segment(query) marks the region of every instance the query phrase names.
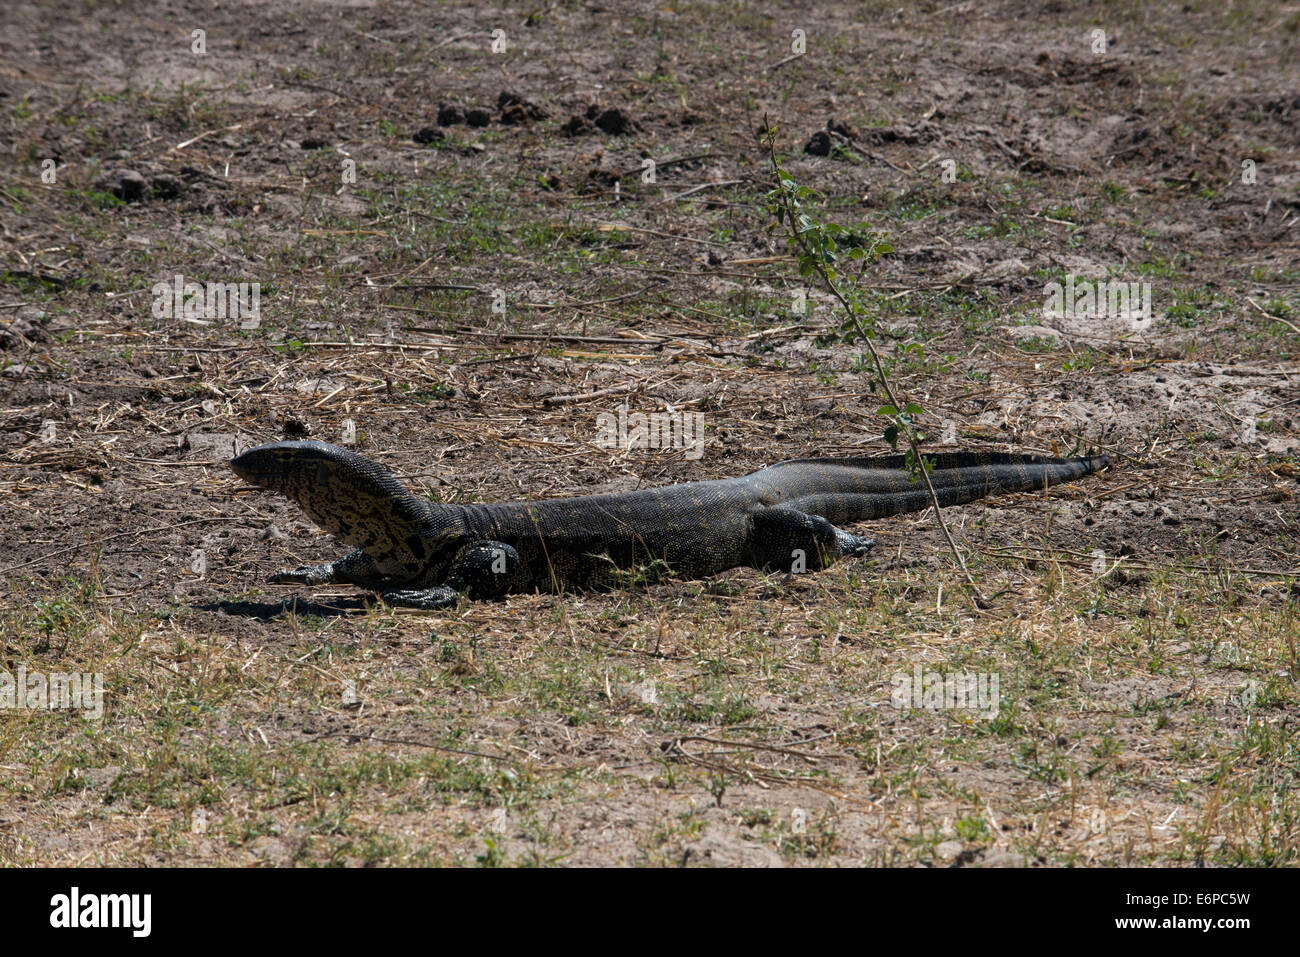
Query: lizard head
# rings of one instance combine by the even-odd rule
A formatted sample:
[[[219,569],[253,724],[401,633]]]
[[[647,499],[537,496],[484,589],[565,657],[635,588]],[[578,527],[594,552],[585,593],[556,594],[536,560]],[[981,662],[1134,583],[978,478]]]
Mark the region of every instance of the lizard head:
[[[231,460],[232,471],[250,484],[291,495],[292,488],[302,481],[313,480],[332,470],[358,469],[351,459],[372,466],[372,462],[342,448],[318,441],[285,441],[258,446],[245,452]]]
[[[231,459],[231,468],[241,478],[253,485],[278,491],[282,490],[291,475],[303,465],[307,458],[317,451],[315,447],[325,445],[317,442],[282,442],[258,446]]]
[[[440,537],[431,508],[411,495],[386,469],[361,455],[327,443],[312,441],[289,441],[257,446],[231,460],[232,471],[251,484],[286,495],[297,502],[311,520],[349,545],[364,550],[382,570],[391,575],[409,577],[428,565]]]

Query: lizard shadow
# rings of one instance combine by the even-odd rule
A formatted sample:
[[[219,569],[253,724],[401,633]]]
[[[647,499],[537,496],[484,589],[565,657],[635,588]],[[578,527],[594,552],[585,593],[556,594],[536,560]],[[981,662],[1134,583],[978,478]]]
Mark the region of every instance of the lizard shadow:
[[[291,597],[276,602],[222,601],[193,606],[200,610],[265,621],[293,615],[323,618],[346,617],[368,609],[373,602],[368,602],[362,597],[340,599],[327,604]]]

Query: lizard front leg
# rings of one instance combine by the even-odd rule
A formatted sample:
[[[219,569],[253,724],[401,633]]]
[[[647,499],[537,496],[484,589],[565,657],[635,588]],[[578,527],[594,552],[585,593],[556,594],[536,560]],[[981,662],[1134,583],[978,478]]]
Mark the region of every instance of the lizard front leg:
[[[758,510],[751,515],[746,552],[746,563],[757,568],[797,573],[825,568],[842,556],[864,556],[874,544],[874,540],[859,537],[834,526],[822,516],[805,513],[793,508],[776,506]]]
[[[311,586],[334,583],[354,585],[378,592],[390,606],[432,609],[454,606],[460,597],[455,589],[447,586],[437,586],[421,589],[384,589],[384,578],[372,558],[359,548],[338,561],[302,566],[293,570],[280,572],[270,577],[269,582],[283,584],[301,584]]]
[[[292,570],[285,570],[272,575],[268,580],[276,584],[299,584],[311,586],[335,583],[368,586],[381,577],[372,558],[359,548],[338,561],[309,565],[304,565]]]

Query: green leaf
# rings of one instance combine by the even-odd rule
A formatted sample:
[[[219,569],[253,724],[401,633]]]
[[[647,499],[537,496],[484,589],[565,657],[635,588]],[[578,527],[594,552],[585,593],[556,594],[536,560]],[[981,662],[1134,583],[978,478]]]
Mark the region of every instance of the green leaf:
[[[899,427],[892,425],[885,429],[884,436],[885,440],[890,444],[891,448],[896,448],[899,435]]]
[[[876,415],[881,416],[892,417],[898,415],[898,411],[893,405],[883,405],[877,410]]]

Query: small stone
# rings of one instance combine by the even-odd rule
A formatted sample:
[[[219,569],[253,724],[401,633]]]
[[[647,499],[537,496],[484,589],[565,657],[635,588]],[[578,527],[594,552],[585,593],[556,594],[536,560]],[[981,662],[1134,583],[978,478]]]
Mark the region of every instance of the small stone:
[[[628,115],[618,108],[610,108],[600,113],[595,117],[594,122],[599,129],[610,135],[624,135],[633,129],[635,125]]]
[[[126,202],[136,202],[143,198],[147,184],[145,179],[138,171],[127,169],[119,169],[98,180],[97,184],[118,198]]]
[[[962,842],[955,840],[951,840],[942,842],[935,847],[935,857],[942,860],[950,860],[954,859],[961,854],[963,847]]]
[[[816,156],[829,156],[831,149],[831,142],[829,134],[825,130],[821,130],[814,133],[809,139],[804,147],[804,153]]]
[[[853,140],[857,138],[858,134],[855,128],[854,128],[846,122],[830,119],[827,123],[827,130],[849,140]]]
[[[1011,851],[1000,849],[991,849],[986,851],[982,857],[975,862],[978,866],[992,868],[1008,867],[1021,868],[1026,866],[1026,858],[1022,855]]]
[[[594,127],[588,119],[580,115],[575,115],[561,127],[563,133],[570,136],[585,135],[589,134],[594,131]]]
[[[598,167],[594,167],[588,171],[587,178],[580,191],[585,193],[607,189],[613,189],[620,179],[620,175],[618,172]]]
[[[344,708],[351,709],[358,709],[361,705],[361,700],[358,694],[355,681],[348,679],[342,682],[341,704]]]
[[[500,120],[502,124],[507,126],[520,125],[526,122],[529,118],[525,109],[521,106],[517,104],[512,104],[502,110]]]
[[[170,174],[158,174],[152,178],[150,185],[152,194],[155,198],[169,200],[180,196],[184,189],[184,185],[181,180]]]
[[[513,92],[503,90],[498,97],[497,105],[502,115],[502,123],[508,125],[514,125],[525,122],[539,120],[547,118],[548,113],[534,103]]]

